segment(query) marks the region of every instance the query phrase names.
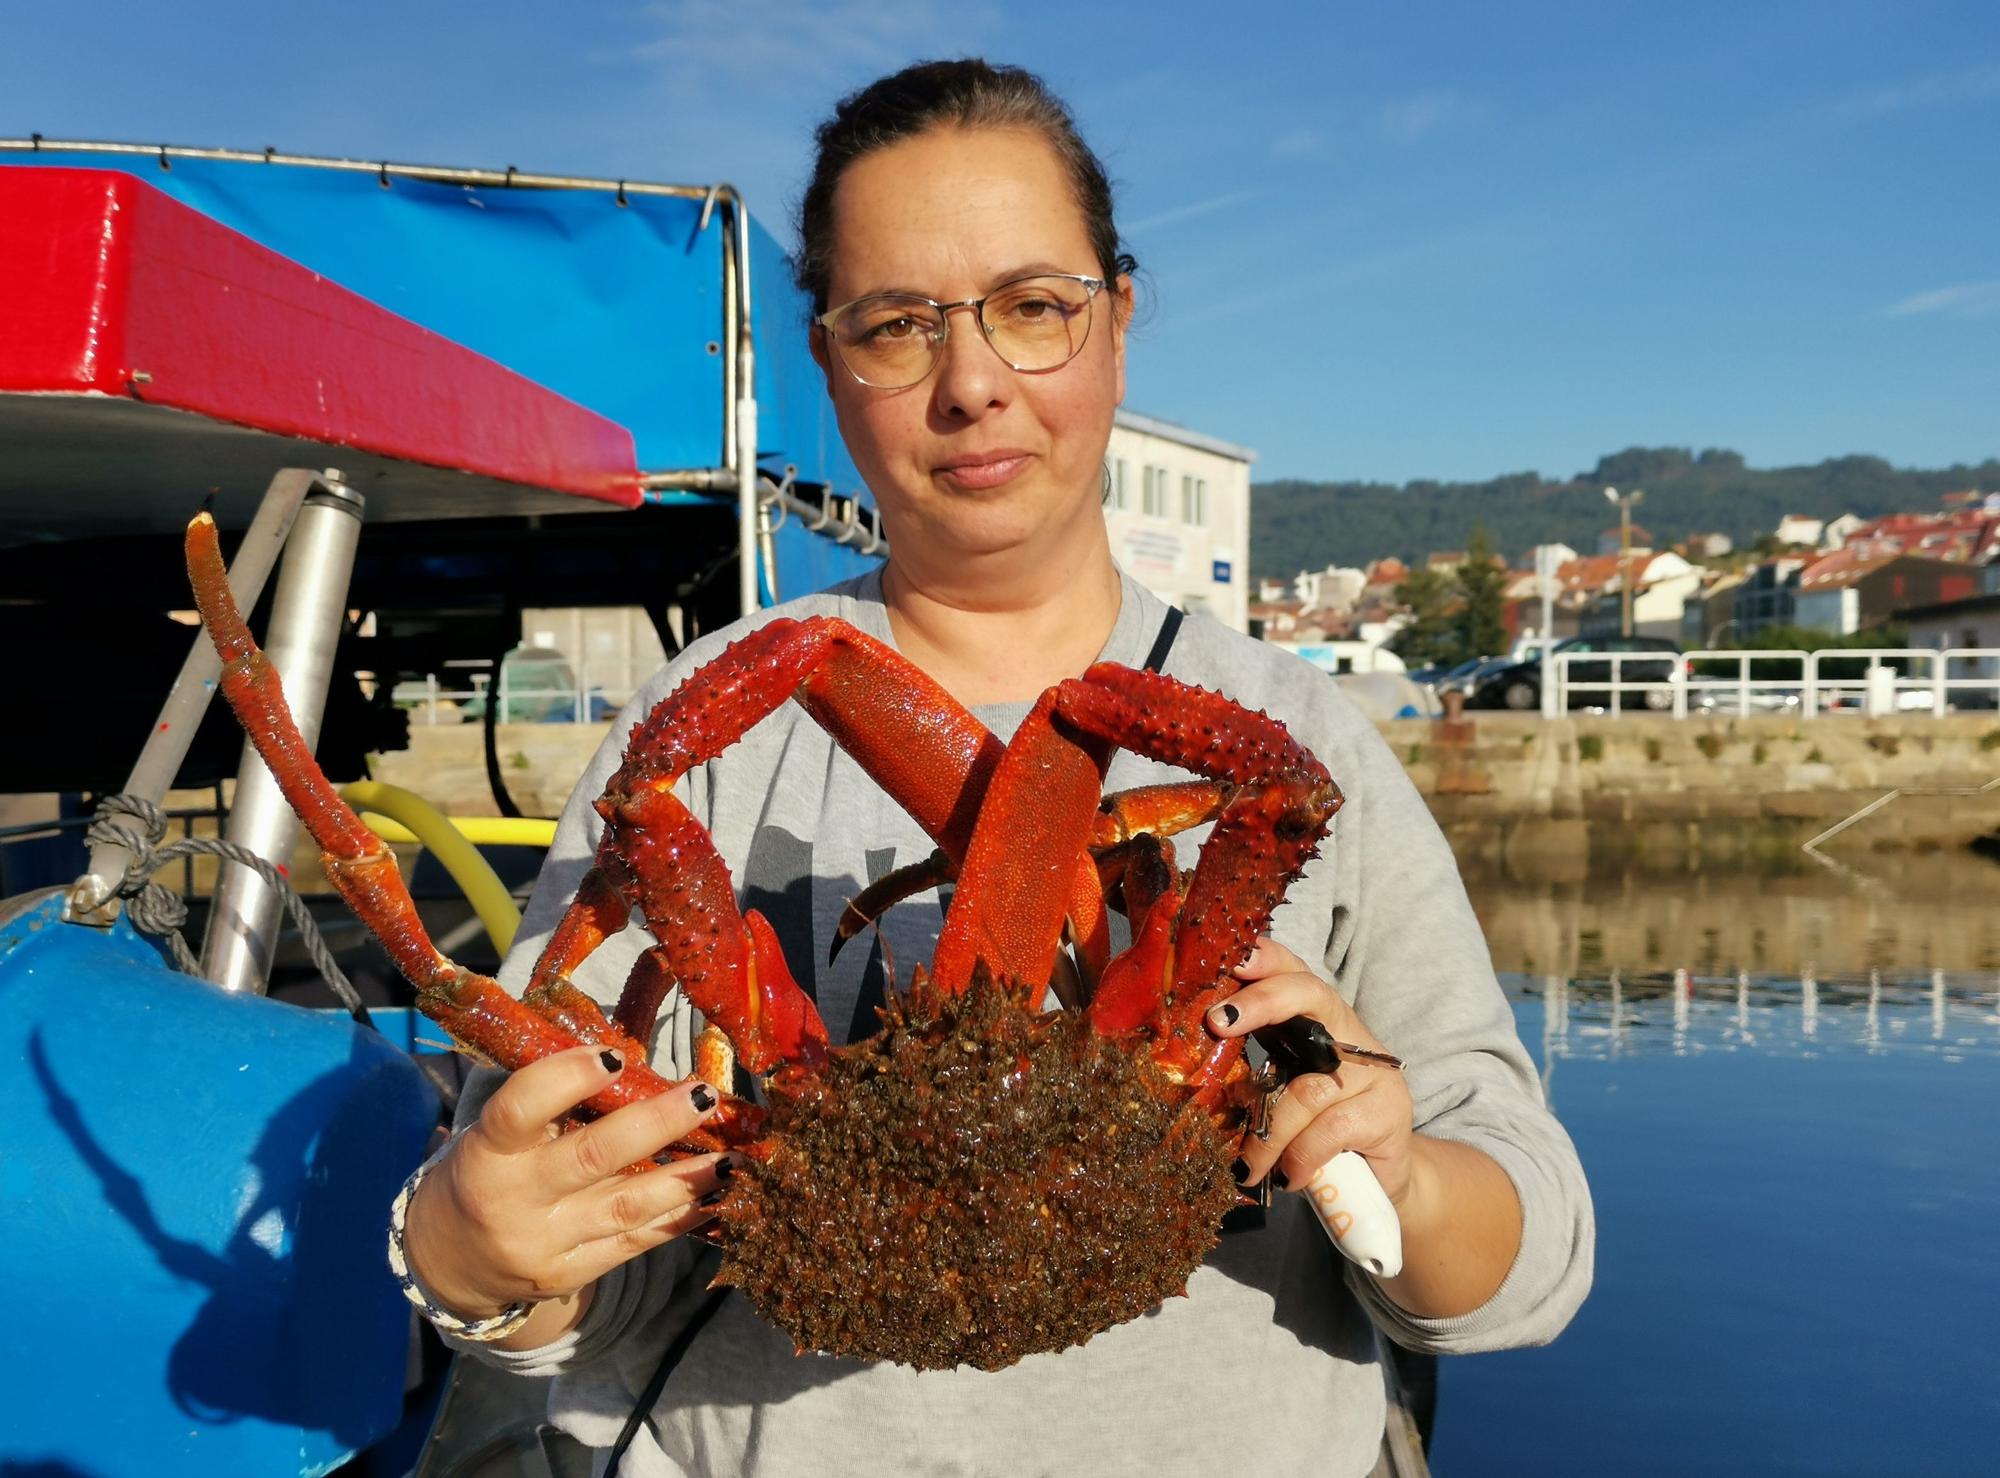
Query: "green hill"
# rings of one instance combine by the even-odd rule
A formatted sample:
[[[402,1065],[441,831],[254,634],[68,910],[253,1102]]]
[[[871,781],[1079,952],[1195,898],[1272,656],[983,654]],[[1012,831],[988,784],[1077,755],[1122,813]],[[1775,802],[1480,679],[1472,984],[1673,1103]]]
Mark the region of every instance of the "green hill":
[[[1534,544],[1560,541],[1587,553],[1595,550],[1599,533],[1618,521],[1601,490],[1642,488],[1646,496],[1634,515],[1663,548],[1695,532],[1722,531],[1743,548],[1769,532],[1786,512],[1828,519],[1848,511],[1866,518],[1896,511],[1936,509],[1944,493],[1972,488],[2000,491],[2000,460],[1939,470],[1899,469],[1876,457],[1848,455],[1805,467],[1750,469],[1740,454],[1723,449],[1633,448],[1601,458],[1595,469],[1565,481],[1550,481],[1533,472],[1508,474],[1480,483],[1413,482],[1402,484],[1278,480],[1253,485],[1250,566],[1257,577],[1287,578],[1301,568],[1362,564],[1389,554],[1414,562],[1432,551],[1463,550],[1475,526],[1484,525],[1496,546],[1517,564]]]

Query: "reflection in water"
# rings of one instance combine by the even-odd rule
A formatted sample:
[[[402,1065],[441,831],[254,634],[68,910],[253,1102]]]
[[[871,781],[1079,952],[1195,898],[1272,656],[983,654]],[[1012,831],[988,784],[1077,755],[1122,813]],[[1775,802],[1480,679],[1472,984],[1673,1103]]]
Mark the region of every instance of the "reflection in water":
[[[1975,857],[1866,856],[1892,878],[1862,883],[1816,868],[1780,874],[1629,872],[1555,884],[1479,873],[1467,877],[1523,1036],[1581,1153],[1599,1215],[1595,1289],[1568,1332],[1550,1347],[1443,1363],[1433,1469],[1454,1474],[1681,1475],[1698,1472],[1953,1473],[1990,1469],[2000,1395],[1990,1351],[2000,1319],[2000,1281],[1991,1276],[1991,1228],[2000,1222],[2000,1163],[1978,1135],[2000,1086],[2000,871]]]
[[[1686,969],[1698,976],[1783,975],[1798,980],[1812,973],[2000,972],[2000,867],[1972,853],[1897,853],[1892,862],[1871,855],[1872,875],[1841,876],[1799,859],[1786,871],[1629,871],[1558,883],[1501,871],[1468,868],[1465,879],[1499,971],[1601,976],[1612,970],[1658,972]]]
[[[1822,976],[1808,969],[1795,978],[1750,975],[1702,976],[1684,968],[1665,973],[1609,972],[1602,976],[1502,976],[1524,1034],[1539,1050],[1544,1086],[1552,1094],[1556,1064],[1566,1059],[1611,1059],[1647,1053],[1693,1054],[1738,1052],[1803,1057],[1919,1051],[1949,1064],[1976,1053],[2000,1058],[2000,974],[1953,974],[1938,968],[1923,976],[1896,976],[1872,969],[1860,975]]]

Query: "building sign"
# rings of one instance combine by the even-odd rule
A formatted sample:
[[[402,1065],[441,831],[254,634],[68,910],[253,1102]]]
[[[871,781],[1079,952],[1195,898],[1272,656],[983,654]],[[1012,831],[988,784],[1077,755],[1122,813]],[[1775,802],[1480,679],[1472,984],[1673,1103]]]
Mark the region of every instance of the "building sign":
[[[1177,572],[1181,568],[1183,557],[1183,543],[1179,536],[1162,529],[1140,527],[1127,530],[1124,536],[1124,562],[1131,571]]]
[[[1231,562],[1226,559],[1214,559],[1212,563],[1212,580],[1218,584],[1230,584],[1232,576],[1232,569]]]

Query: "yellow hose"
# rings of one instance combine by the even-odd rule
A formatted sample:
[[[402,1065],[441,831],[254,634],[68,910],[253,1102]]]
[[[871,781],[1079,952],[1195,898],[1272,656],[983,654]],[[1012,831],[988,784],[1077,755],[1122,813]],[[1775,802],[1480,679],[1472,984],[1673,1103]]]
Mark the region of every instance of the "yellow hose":
[[[471,903],[496,948],[503,956],[510,948],[520,920],[519,910],[501,881],[478,851],[476,843],[549,847],[556,829],[554,821],[523,818],[449,818],[411,791],[380,781],[357,781],[340,788],[341,798],[363,814],[363,822],[386,842],[419,842],[435,855]]]

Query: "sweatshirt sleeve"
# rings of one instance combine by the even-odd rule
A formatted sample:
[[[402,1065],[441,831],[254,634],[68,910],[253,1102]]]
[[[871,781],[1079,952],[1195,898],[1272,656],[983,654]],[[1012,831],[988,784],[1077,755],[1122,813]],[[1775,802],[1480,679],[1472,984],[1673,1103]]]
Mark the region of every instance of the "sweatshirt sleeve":
[[[1332,841],[1341,897],[1326,959],[1329,974],[1374,1033],[1404,1060],[1418,1132],[1475,1146],[1501,1165],[1516,1187],[1523,1214],[1522,1244],[1507,1278],[1485,1306],[1448,1320],[1420,1318],[1396,1306],[1360,1268],[1345,1267],[1348,1283],[1386,1335],[1407,1349],[1455,1354],[1547,1343],[1564,1328],[1590,1289],[1596,1228],[1588,1188],[1571,1139],[1547,1108],[1538,1076],[1522,1043],[1448,844],[1402,767],[1372,724],[1356,717],[1342,778],[1347,801],[1336,817]]]

